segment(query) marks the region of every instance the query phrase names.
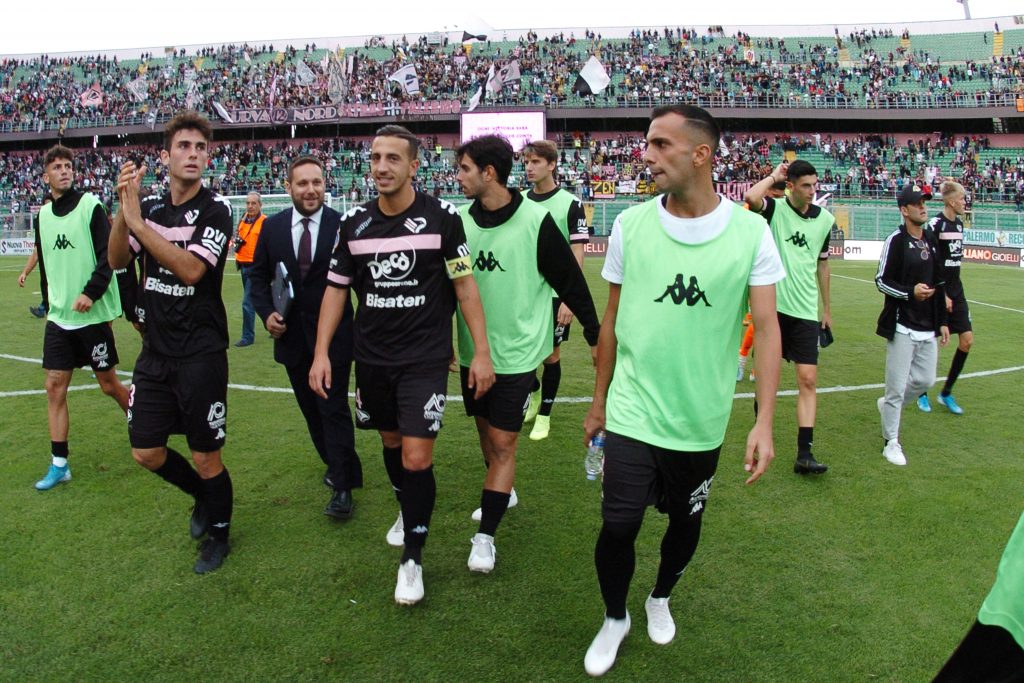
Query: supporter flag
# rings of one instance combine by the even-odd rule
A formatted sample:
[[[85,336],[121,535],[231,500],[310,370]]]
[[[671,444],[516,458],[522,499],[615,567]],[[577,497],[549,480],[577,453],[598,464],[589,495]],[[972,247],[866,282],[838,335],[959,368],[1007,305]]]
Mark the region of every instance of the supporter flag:
[[[126,88],[128,91],[137,102],[144,102],[148,97],[148,91],[147,82],[145,76],[140,76],[127,84]]]
[[[278,51],[273,60],[274,63],[279,65],[284,63],[285,59],[285,53]]]
[[[483,86],[479,86],[476,91],[474,95],[472,95],[469,102],[468,111],[471,112],[473,111],[479,106],[484,90]]]
[[[268,103],[269,109],[273,112],[276,99],[277,91],[277,84],[278,78],[275,74],[271,83],[268,93]]]
[[[204,63],[205,59],[204,57],[198,57],[193,61],[193,65],[196,71],[201,70]]]
[[[227,123],[235,123],[234,117],[226,109],[220,102],[214,101],[212,104],[214,110],[221,119]]]
[[[102,104],[104,95],[98,83],[95,83],[81,93],[79,98],[81,106],[89,106],[94,107]]]
[[[250,64],[252,63],[252,58],[248,50],[244,50],[246,51],[243,51],[243,56],[246,62]]]
[[[419,84],[415,66],[414,64],[407,64],[399,69],[390,76],[388,80],[400,83],[403,87],[405,92],[410,95],[419,93]]]
[[[487,35],[474,35],[465,31],[463,32],[462,41],[463,43],[468,42],[472,40],[484,41],[487,39]]]
[[[151,130],[155,130],[155,127],[157,119],[157,112],[154,108],[154,110],[148,113],[147,119],[147,123],[150,129]]]
[[[297,62],[295,71],[296,79],[296,83],[300,86],[307,87],[316,81],[316,76],[306,63],[301,59]]]
[[[608,74],[596,55],[592,55],[581,70],[572,90],[581,95],[599,94],[606,89],[610,82]]]
[[[146,75],[148,71],[148,63],[140,63],[138,67],[137,71],[140,76]]]
[[[753,49],[748,47],[744,52],[744,56],[745,60],[749,63],[756,63],[756,54]]]
[[[521,76],[518,60],[513,60],[499,71],[497,77],[499,81],[499,89],[504,86],[504,84],[519,80]]]
[[[502,83],[498,80],[493,62],[490,67],[486,78],[485,87],[486,92],[493,94],[498,92],[501,88]]]

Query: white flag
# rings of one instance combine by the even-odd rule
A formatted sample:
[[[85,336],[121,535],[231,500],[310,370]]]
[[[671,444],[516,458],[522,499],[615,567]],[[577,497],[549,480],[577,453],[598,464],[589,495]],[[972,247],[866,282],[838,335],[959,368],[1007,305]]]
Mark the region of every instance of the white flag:
[[[596,56],[592,55],[581,70],[574,86],[573,91],[582,95],[599,94],[609,85],[610,79],[605,69]]]
[[[469,102],[468,111],[471,112],[475,110],[479,106],[484,89],[482,86],[478,86],[477,91],[471,97]]]
[[[501,89],[501,84],[496,75],[493,62],[490,67],[487,75],[485,88],[487,93],[496,93]]]
[[[221,119],[228,123],[235,123],[234,117],[232,116],[220,102],[214,101],[212,105],[215,111]]]
[[[406,93],[411,95],[419,93],[419,87],[418,78],[414,64],[406,64],[391,75],[388,80],[400,83],[403,87]]]
[[[296,83],[301,86],[305,87],[313,84],[316,80],[316,76],[306,63],[301,59],[296,65],[295,73],[296,75]]]

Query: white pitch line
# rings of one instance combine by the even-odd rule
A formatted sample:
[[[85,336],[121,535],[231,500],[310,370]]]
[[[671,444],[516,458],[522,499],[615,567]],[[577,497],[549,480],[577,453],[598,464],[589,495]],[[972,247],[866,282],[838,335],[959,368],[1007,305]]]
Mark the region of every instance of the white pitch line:
[[[835,393],[844,393],[876,389],[884,389],[884,382],[852,386],[841,385],[830,387],[819,387],[816,392],[820,394]],[[245,391],[290,394],[294,392],[290,388],[229,383],[228,388]],[[960,374],[960,379],[992,376],[1014,372],[1024,371],[1024,365]],[[45,390],[35,390],[0,392],[0,398],[20,396],[39,395],[46,394]],[[592,397],[562,397],[556,399],[555,403],[572,404],[583,404],[592,402]],[[41,363],[39,359],[0,354],[0,358],[35,363]],[[754,392],[742,392],[734,394],[734,400],[752,398],[756,397]],[[98,389],[98,384],[71,386],[68,390]],[[777,393],[779,397],[797,396],[798,390],[784,390]],[[453,402],[460,402],[464,399],[459,395],[450,395],[447,400]],[[121,374],[130,376],[131,372],[117,371]],[[937,378],[936,383],[946,380],[944,378]],[[354,398],[354,393],[349,392],[349,398]]]
[[[1001,310],[1024,314],[1024,310],[1007,307],[975,300],[967,299],[968,303],[983,306],[990,307]],[[831,274],[832,277],[850,280],[870,284],[875,284],[874,280],[870,280],[835,274]]]

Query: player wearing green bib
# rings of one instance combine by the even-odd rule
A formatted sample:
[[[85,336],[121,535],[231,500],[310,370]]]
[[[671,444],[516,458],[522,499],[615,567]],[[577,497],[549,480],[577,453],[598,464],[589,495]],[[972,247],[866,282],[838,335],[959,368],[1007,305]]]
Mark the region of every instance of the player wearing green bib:
[[[585,244],[589,241],[589,229],[583,206],[576,196],[558,186],[555,179],[558,151],[556,145],[548,140],[538,140],[523,147],[522,154],[527,179],[532,185],[532,189],[523,192],[527,198],[542,205],[551,215],[563,236],[569,244],[581,270],[583,266]],[[568,340],[573,313],[557,296],[552,299],[554,322],[554,350],[543,362],[543,370],[540,382],[535,384],[526,418],[527,423],[533,419],[534,425],[530,435],[530,440],[542,440],[548,437],[550,429],[550,417],[561,379],[560,348],[562,343]]]
[[[813,203],[817,186],[817,172],[811,164],[800,159],[789,164],[782,163],[767,177],[750,188],[744,198],[752,211],[760,212],[769,223],[786,271],[786,278],[779,285],[777,307],[782,340],[782,357],[795,364],[798,385],[797,416],[798,425],[797,450],[794,472],[801,474],[821,474],[828,470],[828,466],[816,460],[812,453],[813,431],[816,418],[816,390],[819,334],[822,328],[831,328],[830,298],[829,239],[835,220],[829,212]],[[782,179],[786,180],[788,197],[778,200],[766,196],[771,187]],[[819,324],[818,307],[819,293],[822,301],[823,311]]]
[[[494,534],[510,501],[515,474],[515,457],[518,438],[538,365],[553,352],[551,289],[564,299],[583,324],[585,337],[593,349],[597,344],[599,324],[587,284],[569,246],[546,209],[505,187],[513,162],[513,149],[506,139],[494,135],[475,138],[455,150],[459,166],[458,179],[466,197],[474,201],[460,209],[473,269],[487,321],[487,335],[496,382],[484,396],[475,396],[466,379],[475,348],[460,306],[457,312],[459,352],[464,403],[468,415],[474,416],[487,469],[481,499],[481,519],[467,564],[471,571],[489,573],[495,565]]]
[[[609,281],[608,305],[602,322],[593,403],[584,423],[586,443],[601,429],[607,429],[602,500],[603,525],[595,548],[595,564],[605,606],[605,621],[585,655],[584,668],[592,677],[604,674],[614,663],[619,646],[631,628],[626,600],[635,565],[634,543],[649,504],[668,514],[669,523],[661,544],[661,560],[655,585],[645,604],[650,638],[657,644],[668,644],[676,631],[668,603],[670,594],[696,550],[701,524],[732,407],[736,350],[748,299],[755,327],[757,395],[761,408],[746,443],[745,467],[750,485],[764,473],[773,456],[772,425],[781,353],[774,284],[785,276],[774,242],[765,221],[714,192],[711,170],[721,132],[715,120],[704,110],[687,104],[655,108],[650,124],[644,160],[663,195],[621,213],[613,226],[602,276]]]
[[[935,683],[1018,681],[1024,680],[1024,514],[1022,514],[1005,548],[997,570],[995,583],[981,607],[975,622],[957,649],[934,680]]]
[[[35,227],[35,238],[42,278],[46,281],[49,302],[44,340],[43,367],[46,371],[46,386],[52,459],[47,474],[34,485],[39,490],[46,490],[71,479],[68,457],[69,412],[66,397],[74,369],[89,363],[103,392],[113,398],[123,411],[127,411],[129,391],[116,377],[117,353],[110,322],[122,314],[118,288],[107,260],[107,245],[110,223],[105,210],[94,195],[73,189],[73,151],[57,144],[45,154],[43,179],[49,187],[51,201],[40,210]]]

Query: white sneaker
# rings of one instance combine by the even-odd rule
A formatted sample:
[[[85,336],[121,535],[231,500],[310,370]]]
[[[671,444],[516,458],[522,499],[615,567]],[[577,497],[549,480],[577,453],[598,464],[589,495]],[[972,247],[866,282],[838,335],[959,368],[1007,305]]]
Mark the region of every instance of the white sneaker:
[[[650,595],[646,601],[645,606],[648,622],[647,628],[649,636],[654,643],[663,645],[669,643],[673,640],[676,630],[674,622],[669,609],[669,598],[654,598]]]
[[[472,547],[467,564],[470,571],[485,573],[489,573],[494,569],[496,554],[493,536],[478,533],[471,539]]]
[[[512,488],[508,505],[506,509],[510,509],[514,507],[518,504],[518,498],[515,489]],[[482,518],[482,508],[476,508],[471,515],[471,519],[474,521],[480,521]]]
[[[401,511],[399,511],[396,521],[388,531],[386,535],[387,542],[390,546],[399,547],[404,546],[404,525]]]
[[[424,597],[423,574],[422,566],[411,559],[399,567],[394,597],[397,604],[406,605],[413,605],[417,603]]]
[[[907,461],[901,445],[896,439],[890,439],[882,450],[882,454],[889,463],[899,466],[905,466]]]
[[[629,632],[631,624],[628,612],[625,619],[619,620],[606,617],[600,630],[589,647],[585,656],[584,665],[586,672],[592,676],[600,676],[604,674],[611,668],[615,661],[619,647]]]

